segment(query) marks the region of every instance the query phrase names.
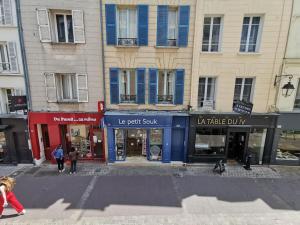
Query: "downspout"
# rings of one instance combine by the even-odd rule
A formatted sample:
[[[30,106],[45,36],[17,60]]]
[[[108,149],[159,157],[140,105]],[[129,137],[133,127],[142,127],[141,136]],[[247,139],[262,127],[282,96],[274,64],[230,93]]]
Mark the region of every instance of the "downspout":
[[[27,60],[26,56],[24,40],[23,33],[22,20],[21,15],[20,4],[20,0],[15,0],[16,6],[17,17],[18,29],[19,40],[21,49],[22,61],[24,77],[26,93],[27,105],[27,110],[31,112],[32,106],[31,94],[30,87],[30,83],[28,69]],[[35,158],[32,149],[30,131],[29,120],[29,116],[27,116],[27,129],[28,146],[30,150],[32,155],[33,163],[35,166]]]
[[[105,82],[105,68],[104,51],[104,44],[103,31],[104,33],[103,24],[103,17],[102,4],[102,0],[100,0],[100,25],[101,41],[101,50],[102,56],[101,54],[102,60],[102,66],[103,82],[103,92],[104,102],[106,102],[106,90],[105,85],[106,87]]]
[[[26,92],[27,99],[28,111],[30,111],[32,107],[31,95],[30,88],[29,76],[27,62],[26,54],[25,49],[23,34],[23,30],[22,23],[20,5],[20,0],[16,0],[16,7],[17,15],[18,31],[21,49],[22,61],[23,69],[24,73],[24,77]]]

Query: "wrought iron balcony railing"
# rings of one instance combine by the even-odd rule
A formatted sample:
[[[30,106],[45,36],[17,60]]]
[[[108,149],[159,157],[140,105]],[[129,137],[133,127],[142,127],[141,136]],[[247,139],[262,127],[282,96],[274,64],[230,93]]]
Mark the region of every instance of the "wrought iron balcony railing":
[[[118,38],[118,45],[125,46],[136,46],[137,44],[137,38]]]
[[[158,103],[167,104],[173,104],[173,95],[158,95]]]
[[[128,95],[122,94],[121,93],[120,98],[121,103],[135,103],[136,101],[136,95]]]

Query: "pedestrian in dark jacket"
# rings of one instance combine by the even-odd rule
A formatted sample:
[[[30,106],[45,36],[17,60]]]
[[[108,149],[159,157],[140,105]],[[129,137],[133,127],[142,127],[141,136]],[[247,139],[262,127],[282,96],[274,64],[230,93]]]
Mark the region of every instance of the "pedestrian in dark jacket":
[[[64,164],[64,152],[61,144],[59,145],[58,145],[56,149],[52,152],[52,155],[55,159],[57,163],[58,168],[58,172],[60,173],[65,171]]]
[[[69,158],[71,162],[70,174],[76,173],[77,167],[76,169],[78,157],[79,153],[78,154],[77,148],[76,150],[73,146],[71,149],[71,152],[69,154]]]

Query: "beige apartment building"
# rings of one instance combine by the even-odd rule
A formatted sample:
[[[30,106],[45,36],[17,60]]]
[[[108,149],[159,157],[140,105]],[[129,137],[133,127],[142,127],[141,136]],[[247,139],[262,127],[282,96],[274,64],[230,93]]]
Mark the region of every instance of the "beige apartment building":
[[[276,89],[273,84],[276,75],[280,74],[281,64],[284,54],[288,33],[293,0],[258,1],[216,0],[212,1],[206,0],[199,0],[196,5],[195,29],[193,55],[190,104],[192,108],[190,115],[189,144],[188,161],[206,162],[210,161],[223,160],[244,162],[248,161],[255,164],[270,163],[272,153],[275,149],[273,141],[273,137],[276,130],[276,122],[278,115],[275,114]],[[252,114],[247,116],[252,107]],[[247,114],[236,113],[242,111]]]
[[[32,104],[29,120],[31,143],[35,162],[39,163],[46,159],[50,160],[52,151],[56,148],[58,144],[62,144],[66,154],[73,148],[77,149],[80,153],[80,158],[87,159],[105,159],[104,150],[102,146],[102,131],[99,126],[102,115],[98,110],[99,101],[103,101],[102,51],[100,13],[100,6],[99,1],[90,0],[86,1],[65,0],[53,1],[46,1],[30,0],[28,1],[20,1],[21,14],[24,33],[24,38],[29,74]]]

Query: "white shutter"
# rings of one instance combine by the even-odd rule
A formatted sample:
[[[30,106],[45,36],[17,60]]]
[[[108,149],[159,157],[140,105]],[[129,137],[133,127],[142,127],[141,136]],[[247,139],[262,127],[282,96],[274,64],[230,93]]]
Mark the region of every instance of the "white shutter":
[[[39,33],[41,42],[51,42],[51,38],[50,25],[48,11],[47,9],[38,9],[36,10],[37,14],[37,20],[39,28]]]
[[[74,43],[85,43],[85,35],[84,26],[83,11],[81,10],[72,10],[72,19],[73,29],[74,39]]]
[[[77,84],[77,90],[78,98],[78,102],[88,102],[88,93],[87,78],[87,74],[76,74]]]
[[[13,42],[8,42],[7,46],[8,46],[9,59],[10,71],[10,72],[17,73],[19,72],[18,68],[18,64],[16,50],[16,44]]]
[[[9,0],[3,0],[4,16],[4,24],[7,25],[13,25],[12,10],[11,5],[11,1]]]
[[[56,87],[55,74],[53,73],[44,73],[45,79],[46,91],[47,101],[50,102],[57,102],[57,92]]]

